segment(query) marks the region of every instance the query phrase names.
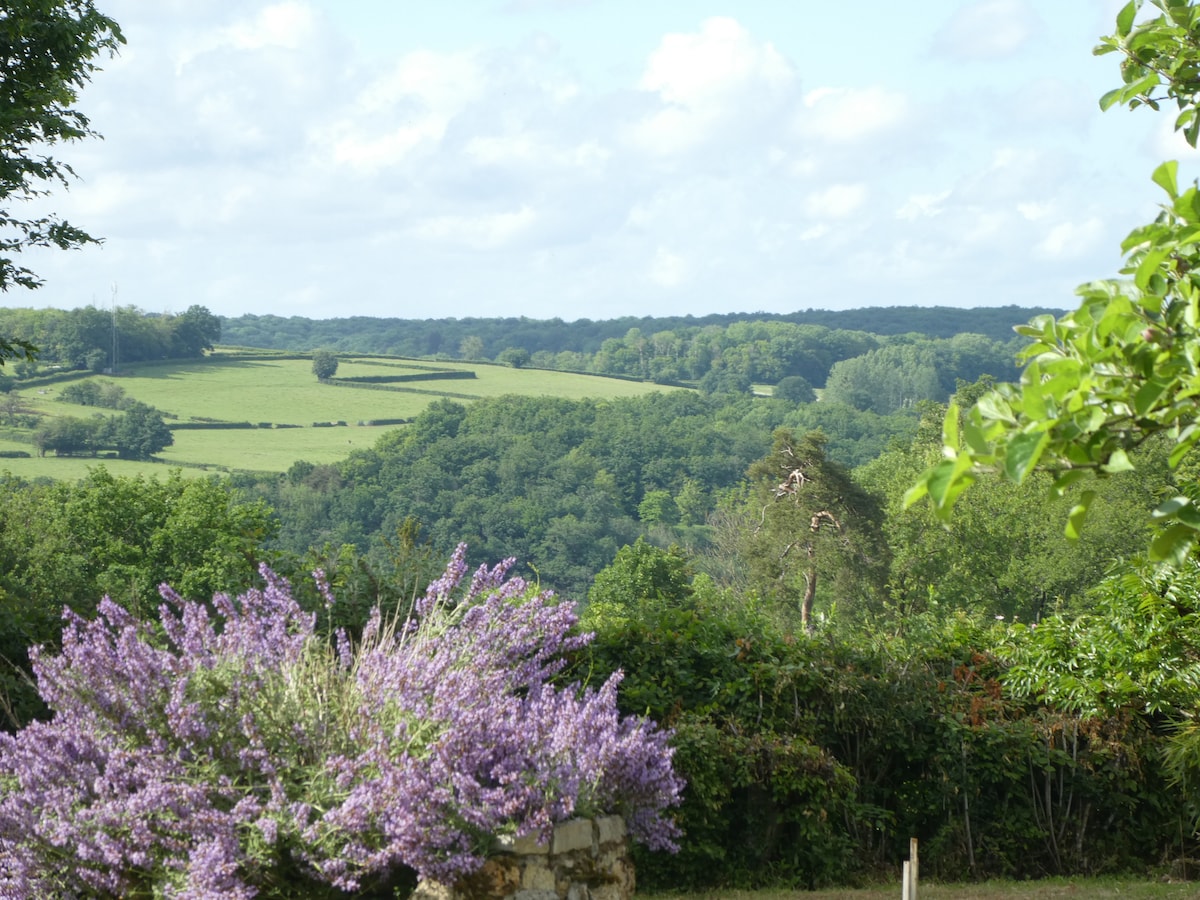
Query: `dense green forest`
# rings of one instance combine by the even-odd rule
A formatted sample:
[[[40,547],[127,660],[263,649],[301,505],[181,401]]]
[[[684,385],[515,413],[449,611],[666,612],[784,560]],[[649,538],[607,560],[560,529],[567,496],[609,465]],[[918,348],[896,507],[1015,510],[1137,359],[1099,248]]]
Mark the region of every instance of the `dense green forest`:
[[[870,358],[844,367],[836,383],[843,396],[865,397],[873,392],[871,369],[902,363],[910,373],[874,405],[917,399],[945,399],[959,377],[971,381],[988,372],[1000,378],[1015,377],[1013,328],[1038,310],[1006,308],[968,310],[914,307],[836,312],[807,311],[790,315],[723,316],[564,321],[519,319],[395,320],[358,318],[323,320],[250,315],[222,320],[224,340],[234,345],[304,351],[320,347],[334,350],[496,361],[512,364],[644,379],[666,384],[694,383],[707,392],[749,391],[753,384],[774,385],[786,377],[804,378],[812,387],[824,386],[834,366],[866,356]]]
[[[465,349],[472,351],[467,358],[494,358],[508,346],[535,352],[596,354],[607,339],[625,339],[631,330],[649,340],[658,335],[720,332],[736,324],[775,322],[817,327],[826,331],[864,332],[883,336],[917,333],[936,338],[949,338],[961,333],[981,334],[997,342],[1012,338],[1012,327],[1037,314],[1062,312],[1054,309],[1007,306],[987,308],[910,307],[876,307],[836,311],[810,309],[786,314],[742,313],[673,317],[624,317],[606,320],[581,319],[574,321],[513,318],[386,319],[367,317],[324,319],[249,314],[221,319],[224,338],[229,344],[284,350],[309,350],[321,347],[398,355],[461,355]]]
[[[1127,872],[1173,875],[1200,857],[1200,578],[1196,398],[1200,329],[1200,185],[1180,190],[1172,163],[1153,174],[1169,203],[1124,243],[1126,280],[1085,284],[1079,309],[1008,332],[1018,311],[895,310],[594,322],[218,319],[199,306],[177,317],[125,310],[0,310],[0,358],[11,362],[9,419],[44,366],[50,381],[138,362],[201,356],[219,340],[290,350],[447,356],[579,371],[660,383],[658,392],[619,401],[511,396],[431,402],[416,418],[332,465],[297,459],[287,472],[128,479],[98,466],[79,482],[0,478],[0,705],[8,734],[0,735],[3,880],[77,896],[149,896],[189,867],[270,886],[261,896],[288,897],[314,880],[313,844],[333,846],[321,896],[388,896],[402,854],[379,861],[385,894],[335,877],[374,852],[350,838],[430,799],[383,748],[366,760],[328,735],[386,732],[410,771],[445,770],[439,786],[470,826],[498,785],[572,778],[567,766],[514,766],[491,746],[520,708],[579,709],[605,692],[621,713],[669,728],[620,744],[626,788],[671,759],[684,793],[628,819],[665,810],[681,833],[677,851],[636,849],[640,889],[847,885],[890,876],[918,837],[923,876],[953,880]],[[14,90],[7,198],[25,199],[70,173],[52,158],[29,158],[29,146],[54,135],[89,136],[86,119],[69,109],[98,52],[124,42],[118,27],[84,3],[66,5],[67,31],[30,27],[6,64],[33,70]],[[1120,53],[1122,82],[1100,104],[1181,108],[1175,127],[1194,148],[1200,139],[1200,6],[1162,0],[1151,18],[1127,3],[1098,51]],[[126,415],[92,420],[84,439],[151,457],[163,440],[158,412],[123,401],[118,387],[79,387],[66,398]],[[441,728],[429,697],[470,693],[469,727],[421,759],[423,734]],[[11,219],[10,251],[48,242],[77,247],[97,240],[65,223]],[[366,792],[346,795],[351,780],[386,770],[399,788],[372,819]],[[413,667],[390,668],[363,649],[424,632]],[[194,808],[226,823],[222,844],[179,832]],[[0,259],[0,287],[40,283],[33,271]],[[488,820],[471,833],[486,850],[512,819]],[[420,822],[429,834],[457,829],[433,804]],[[473,681],[473,664],[495,649],[495,680]],[[59,880],[77,869],[101,876],[80,893]],[[331,796],[348,817],[330,820],[308,800]],[[255,662],[295,654],[279,679]],[[337,356],[320,355],[314,374],[329,382]],[[489,701],[504,693],[509,720],[489,716]],[[32,863],[27,844],[72,872]],[[419,845],[431,835],[404,827],[402,841]],[[531,583],[506,581],[513,558]],[[92,726],[115,722],[109,747]],[[480,752],[469,771],[448,758]],[[214,734],[204,707],[226,713]],[[363,716],[350,695],[377,699]],[[74,438],[45,431],[42,446]],[[476,563],[466,594],[453,592]]]
[[[943,406],[927,403],[885,450],[852,469],[832,457],[826,435],[806,419],[823,404],[673,390],[641,398],[605,402],[510,396],[465,405],[446,400],[336,466],[296,463],[285,476],[148,480],[113,477],[100,468],[79,484],[2,482],[0,601],[5,657],[20,662],[27,645],[55,643],[62,602],[89,616],[105,592],[143,615],[153,615],[160,580],[196,598],[254,583],[259,559],[288,577],[325,626],[361,629],[373,604],[402,611],[438,573],[451,545],[465,539],[475,564],[515,555],[526,573],[585,606],[584,626],[598,635],[563,677],[599,680],[616,667],[626,670],[622,706],[674,728],[677,766],[690,783],[678,818],[687,835],[680,855],[645,854],[638,875],[645,887],[847,883],[884,871],[917,834],[929,875],[1017,876],[1126,870],[1190,852],[1191,799],[1175,790],[1162,762],[1181,739],[1168,725],[1191,696],[1178,678],[1197,665],[1191,629],[1200,607],[1188,578],[1169,582],[1137,563],[1148,508],[1178,485],[1158,445],[1138,455],[1139,473],[1105,480],[1094,527],[1080,544],[1069,544],[1037,481],[1016,486],[996,478],[976,485],[947,529],[924,507],[904,508],[903,494],[939,449]],[[7,673],[7,709],[19,721],[38,714],[38,704],[17,671]],[[1089,646],[1113,660],[1066,661],[1078,684],[1056,684],[1060,662]],[[328,608],[306,573],[321,567],[339,601]],[[1178,663],[1168,681],[1154,663],[1120,663],[1170,651]],[[1150,618],[1130,614],[1148,602],[1161,604]]]
[[[473,566],[515,556],[519,570],[584,609],[584,627],[597,634],[563,677],[595,682],[619,667],[625,671],[622,707],[674,728],[677,765],[690,784],[678,817],[686,836],[680,855],[642,854],[638,873],[645,887],[850,884],[886,870],[919,835],[927,873],[946,877],[1106,872],[1141,868],[1192,852],[1192,800],[1173,786],[1190,776],[1187,733],[1169,725],[1188,708],[1187,672],[1200,665],[1189,631],[1200,610],[1188,577],[1163,575],[1142,563],[1150,509],[1187,486],[1189,469],[1169,466],[1169,442],[1150,439],[1133,454],[1136,473],[1115,473],[1090,485],[1091,524],[1075,542],[1061,528],[1083,487],[1046,499],[1050,475],[980,477],[945,524],[928,505],[907,506],[905,493],[942,454],[942,427],[950,401],[966,409],[999,378],[1012,377],[1019,339],[999,341],[975,332],[933,338],[908,330],[886,335],[783,322],[732,322],[709,331],[710,369],[682,372],[703,391],[667,385],[646,396],[610,400],[518,396],[433,402],[416,419],[332,465],[297,460],[284,475],[241,473],[219,479],[129,479],[98,469],[80,483],[0,482],[0,616],[10,725],[42,714],[27,680],[26,646],[56,644],[62,603],[87,616],[106,593],[141,615],[155,616],[160,581],[198,599],[257,582],[260,560],[287,577],[324,627],[360,631],[373,605],[403,612],[462,540]],[[67,398],[102,409],[129,405],[119,391],[79,382]],[[593,359],[634,361],[638,343],[627,334],[603,340]],[[328,608],[307,573],[323,569],[339,602]],[[132,330],[163,328],[162,320],[126,311]],[[1103,662],[1075,658],[1083,645],[1106,654]],[[776,390],[752,392],[750,373]],[[45,341],[51,330],[21,332]]]

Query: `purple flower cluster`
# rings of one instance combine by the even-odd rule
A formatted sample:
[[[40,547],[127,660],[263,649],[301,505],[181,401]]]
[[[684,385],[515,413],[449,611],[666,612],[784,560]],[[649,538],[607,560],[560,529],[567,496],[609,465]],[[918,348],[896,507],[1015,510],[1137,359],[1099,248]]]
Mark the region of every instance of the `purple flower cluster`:
[[[575,609],[509,575],[513,560],[478,570],[466,587],[465,545],[458,547],[443,577],[431,584],[412,621],[384,623],[377,610],[357,647],[338,634],[334,646],[314,633],[314,619],[293,601],[288,584],[263,568],[267,586],[232,599],[218,594],[211,606],[183,600],[164,586],[161,626],[140,622],[107,598],[89,623],[67,612],[60,655],[34,654],[40,693],[54,711],[53,719],[0,738],[0,897],[151,895],[194,899],[269,897],[296,876],[354,891],[366,880],[407,866],[423,876],[452,882],[479,867],[496,835],[546,833],[552,824],[575,815],[617,812],[627,817],[632,834],[652,847],[673,849],[677,830],[663,812],[679,802],[682,783],[672,769],[668,735],[645,720],[619,716],[616,675],[595,691],[551,685],[567,653],[589,639],[572,633]]]

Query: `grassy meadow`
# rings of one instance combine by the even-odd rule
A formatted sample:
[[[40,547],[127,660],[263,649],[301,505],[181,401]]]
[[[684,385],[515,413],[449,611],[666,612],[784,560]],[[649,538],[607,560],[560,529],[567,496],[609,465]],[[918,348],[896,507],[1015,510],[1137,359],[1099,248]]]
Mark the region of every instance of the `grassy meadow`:
[[[489,364],[349,357],[341,359],[336,378],[413,374],[430,369],[474,371],[476,378],[426,381],[390,385],[404,390],[377,390],[318,383],[307,359],[241,359],[220,356],[200,361],[134,366],[116,376],[87,376],[120,384],[128,397],[161,409],[169,425],[206,420],[300,426],[217,430],[176,430],[173,444],[154,461],[56,457],[0,459],[0,469],[21,477],[77,479],[100,462],[116,475],[163,474],[169,466],[184,466],[185,476],[230,470],[284,472],[298,458],[317,463],[334,463],[356,448],[369,447],[389,426],[358,425],[373,419],[414,418],[430,403],[444,396],[466,403],[473,399],[513,394],[563,397],[571,399],[632,397],[664,388],[652,384],[577,374],[514,368]],[[65,403],[57,399],[66,382],[19,390],[20,404],[39,415],[86,417],[114,412]],[[0,438],[0,450],[36,452],[24,435],[7,428]],[[317,423],[346,422],[345,426],[313,427]]]
[[[1033,881],[998,881],[964,884],[920,884],[918,893],[921,900],[1007,900],[1012,897],[1021,900],[1105,900],[1109,898],[1139,898],[1145,900],[1200,898],[1200,882],[1171,883],[1147,879],[1117,878],[1052,878]],[[901,900],[902,885],[896,884],[860,889],[830,889],[814,891],[724,891],[658,896],[680,900],[806,900]]]

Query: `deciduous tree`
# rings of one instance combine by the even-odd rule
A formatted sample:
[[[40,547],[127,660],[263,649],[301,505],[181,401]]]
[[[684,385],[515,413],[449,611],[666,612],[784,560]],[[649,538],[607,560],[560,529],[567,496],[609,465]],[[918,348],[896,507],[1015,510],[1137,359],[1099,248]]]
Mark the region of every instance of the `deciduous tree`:
[[[173,435],[163,420],[161,413],[151,406],[138,402],[131,402],[126,408],[124,414],[113,422],[111,432],[112,440],[121,458],[136,459],[147,459],[174,443]]]
[[[333,377],[336,373],[338,368],[338,357],[330,351],[324,350],[316,350],[312,355],[312,370],[318,379],[323,381]]]
[[[1179,187],[1176,162],[1163,163],[1152,178],[1166,196],[1156,220],[1133,230],[1121,245],[1126,257],[1118,278],[1091,282],[1079,287],[1080,306],[1062,317],[1039,316],[1018,330],[1033,342],[1023,353],[1025,367],[1018,383],[1004,384],[975,403],[964,420],[952,403],[944,422],[945,456],[909,491],[909,502],[929,496],[942,516],[948,516],[962,492],[987,469],[1020,483],[1039,467],[1055,474],[1051,490],[1057,495],[1076,482],[1132,469],[1131,452],[1156,434],[1166,434],[1172,445],[1168,460],[1172,468],[1179,466],[1200,440],[1196,401],[1200,386],[1200,186]],[[1183,0],[1152,0],[1161,14],[1139,21],[1143,0],[1134,0],[1119,10],[1114,33],[1102,39],[1097,54],[1120,53],[1123,85],[1102,96],[1101,108],[1117,105],[1158,109],[1167,102],[1178,107],[1175,127],[1194,148],[1200,133],[1200,6]],[[1153,517],[1163,525],[1149,548],[1152,558],[1179,560],[1190,552],[1200,531],[1200,506],[1194,492],[1184,490],[1160,503]],[[1086,489],[1067,516],[1067,535],[1077,537],[1095,493]]]
[[[80,90],[98,68],[97,57],[115,53],[125,40],[116,22],[96,10],[91,0],[8,0],[0,13],[0,291],[15,286],[35,289],[43,282],[33,271],[15,261],[13,255],[35,246],[69,249],[100,242],[86,232],[53,214],[24,217],[15,214],[13,205],[48,195],[52,186],[66,187],[76,175],[70,165],[50,155],[56,144],[97,136],[86,116],[74,107]],[[0,338],[0,360],[36,355],[36,348],[28,341]]]

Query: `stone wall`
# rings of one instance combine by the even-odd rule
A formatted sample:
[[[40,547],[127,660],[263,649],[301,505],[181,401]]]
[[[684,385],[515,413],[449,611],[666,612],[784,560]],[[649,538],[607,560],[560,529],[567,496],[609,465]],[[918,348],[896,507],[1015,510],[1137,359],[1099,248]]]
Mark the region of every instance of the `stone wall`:
[[[627,841],[624,821],[616,815],[594,819],[576,819],[557,825],[548,843],[532,838],[500,839],[495,852],[478,873],[453,886],[423,881],[417,888],[412,900],[629,900],[634,890],[635,879],[633,866],[627,855]]]

